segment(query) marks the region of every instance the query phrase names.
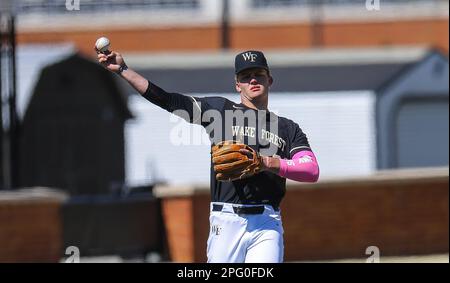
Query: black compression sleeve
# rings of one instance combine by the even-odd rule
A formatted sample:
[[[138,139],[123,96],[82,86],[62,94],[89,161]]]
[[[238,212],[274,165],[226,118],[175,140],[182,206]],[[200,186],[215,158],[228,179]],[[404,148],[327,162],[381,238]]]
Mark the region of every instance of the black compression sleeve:
[[[148,87],[146,91],[142,96],[149,101],[154,104],[168,111],[170,111],[171,99],[171,95],[164,90],[149,81]]]

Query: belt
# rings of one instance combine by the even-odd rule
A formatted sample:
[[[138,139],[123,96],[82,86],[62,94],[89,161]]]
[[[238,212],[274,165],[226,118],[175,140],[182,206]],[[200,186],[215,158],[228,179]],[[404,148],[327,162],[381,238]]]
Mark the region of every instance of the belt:
[[[233,209],[234,213],[239,214],[262,214],[264,211],[265,207],[262,205],[260,206],[250,206],[246,207],[242,206],[233,206]],[[223,205],[219,204],[213,204],[213,211],[222,211],[223,207]]]

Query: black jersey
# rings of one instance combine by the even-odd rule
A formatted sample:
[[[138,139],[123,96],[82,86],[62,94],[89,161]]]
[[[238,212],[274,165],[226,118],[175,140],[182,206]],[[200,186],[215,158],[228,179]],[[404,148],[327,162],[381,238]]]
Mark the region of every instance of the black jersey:
[[[295,122],[284,117],[280,117],[269,111],[251,109],[242,104],[237,104],[223,97],[196,97],[173,93],[168,93],[150,82],[149,87],[143,97],[166,110],[179,116],[191,123],[202,125],[206,130],[210,138],[212,145],[224,140],[234,140],[243,142],[262,154],[266,156],[276,156],[283,159],[291,159],[294,154],[303,150],[311,150],[306,136]],[[242,204],[269,204],[278,208],[286,190],[286,179],[276,174],[265,171],[245,179],[233,181],[217,181],[211,165],[210,183],[211,189],[211,201]]]

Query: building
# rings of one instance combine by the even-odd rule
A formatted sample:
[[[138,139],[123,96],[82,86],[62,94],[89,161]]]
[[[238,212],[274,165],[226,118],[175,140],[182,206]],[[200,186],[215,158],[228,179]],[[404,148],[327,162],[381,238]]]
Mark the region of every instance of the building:
[[[19,44],[71,42],[85,54],[91,54],[93,44],[99,36],[106,35],[111,41],[114,49],[124,52],[172,52],[231,49],[272,48],[319,48],[389,46],[423,44],[439,48],[448,52],[448,0],[381,0],[380,10],[367,8],[365,0],[316,0],[312,1],[300,0],[149,0],[134,1],[88,0],[79,1],[79,7],[66,7],[66,1],[33,0],[23,1],[19,7],[17,25]],[[227,14],[223,5],[226,1],[229,5]],[[225,24],[222,19],[229,19]]]

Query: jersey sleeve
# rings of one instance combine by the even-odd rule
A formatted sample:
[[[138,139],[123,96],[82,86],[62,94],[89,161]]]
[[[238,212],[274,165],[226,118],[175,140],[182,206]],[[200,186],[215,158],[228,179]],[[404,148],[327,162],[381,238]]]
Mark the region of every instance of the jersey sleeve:
[[[288,155],[290,159],[297,153],[301,151],[307,150],[312,151],[310,146],[306,135],[296,123],[293,123],[293,135],[291,138],[290,144],[289,153]]]
[[[167,92],[161,88],[150,82],[147,91],[143,95],[144,98],[156,105],[184,119],[189,123],[200,124],[202,123],[202,114],[213,107],[208,103],[207,98],[202,98],[180,94],[181,93],[173,93]]]

